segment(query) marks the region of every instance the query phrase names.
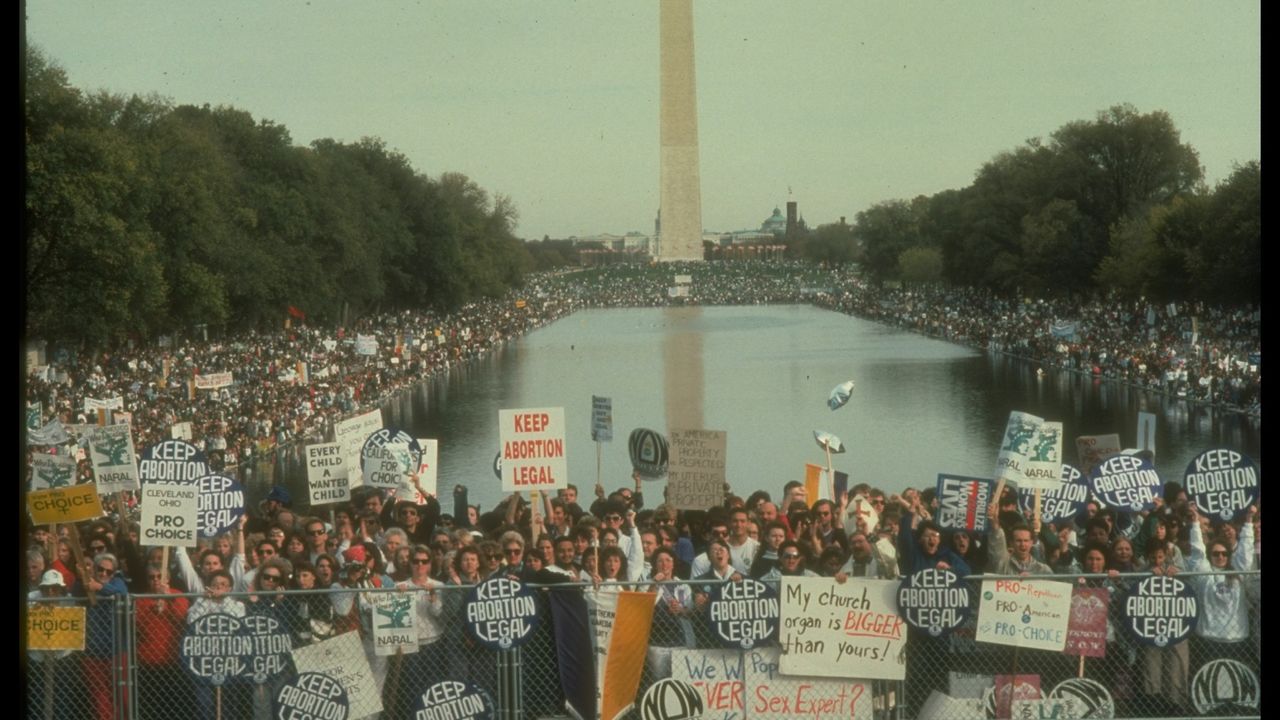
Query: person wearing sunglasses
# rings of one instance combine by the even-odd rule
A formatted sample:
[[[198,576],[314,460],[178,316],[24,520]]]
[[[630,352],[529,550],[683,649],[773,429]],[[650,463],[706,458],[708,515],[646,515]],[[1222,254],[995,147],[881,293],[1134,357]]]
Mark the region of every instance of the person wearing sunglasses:
[[[421,690],[446,678],[448,655],[442,650],[444,646],[439,644],[445,635],[445,624],[443,620],[443,585],[432,577],[434,557],[431,550],[427,545],[417,544],[410,547],[409,563],[410,578],[394,586],[401,592],[412,593],[414,624],[417,633],[418,651],[402,656],[402,679],[391,701],[391,717],[408,717],[415,698],[421,694]]]
[[[81,664],[84,682],[91,696],[93,715],[100,720],[109,720],[114,717],[112,686],[113,676],[112,662],[122,665],[125,660],[124,653],[116,655],[113,626],[117,603],[124,600],[127,590],[124,579],[117,571],[119,565],[116,556],[108,552],[100,552],[91,559],[85,559],[82,569],[81,581],[76,583],[72,594],[79,597],[94,596],[95,600],[86,610],[85,629],[85,646]]]
[[[1253,517],[1258,513],[1255,505],[1247,510],[1234,548],[1229,544],[1230,540],[1221,536],[1206,545],[1197,510],[1191,504],[1190,545],[1189,561],[1191,570],[1208,574],[1190,577],[1190,581],[1199,596],[1201,612],[1195,630],[1196,657],[1204,662],[1220,658],[1235,659],[1256,670],[1258,656],[1251,651],[1250,617],[1260,599],[1260,575],[1238,575],[1238,571],[1255,570]]]
[[[729,524],[723,516],[717,516],[710,519],[707,524],[706,539],[708,543],[708,550],[694,558],[691,564],[691,571],[693,579],[698,579],[712,569],[713,563],[710,554],[712,544],[719,542],[728,547],[729,531]],[[732,553],[730,556],[732,564]]]

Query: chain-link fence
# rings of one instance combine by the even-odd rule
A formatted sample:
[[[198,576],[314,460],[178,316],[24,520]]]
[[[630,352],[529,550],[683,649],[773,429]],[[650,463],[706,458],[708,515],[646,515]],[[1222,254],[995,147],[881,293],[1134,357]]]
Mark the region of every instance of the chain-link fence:
[[[1087,601],[1073,609],[1093,632],[1064,652],[989,642],[980,608],[997,577],[970,578],[972,610],[962,626],[939,635],[903,627],[902,679],[867,680],[787,675],[778,637],[746,648],[716,638],[698,592],[706,583],[660,583],[656,593],[639,596],[618,592],[625,586],[560,585],[533,589],[537,619],[523,644],[505,649],[486,647],[467,630],[466,602],[470,587],[436,586],[432,590],[371,588],[224,595],[135,595],[97,598],[91,606],[82,598],[33,600],[28,604],[27,718],[57,718],[276,718],[275,699],[303,673],[320,672],[342,681],[353,717],[416,718],[430,687],[451,680],[487,698],[497,718],[594,717],[602,707],[620,717],[641,717],[640,700],[649,688],[669,680],[689,683],[708,718],[855,717],[863,720],[1076,717],[1255,717],[1260,712],[1260,573],[1178,574],[1184,597],[1195,597],[1196,628],[1178,625],[1178,604],[1131,600],[1152,575],[1004,578],[1009,584],[1031,580],[1066,583]],[[626,695],[612,704],[596,679],[606,670]],[[653,611],[628,614],[622,606],[638,598]],[[64,647],[79,622],[82,647]]]

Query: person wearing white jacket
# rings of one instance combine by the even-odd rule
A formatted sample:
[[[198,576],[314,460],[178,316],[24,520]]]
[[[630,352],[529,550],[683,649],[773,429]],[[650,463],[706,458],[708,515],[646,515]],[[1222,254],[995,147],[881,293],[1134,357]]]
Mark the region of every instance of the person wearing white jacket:
[[[1259,577],[1231,572],[1254,570],[1254,532],[1252,520],[1257,507],[1250,507],[1233,551],[1225,541],[1215,540],[1206,546],[1194,507],[1190,533],[1189,570],[1207,574],[1188,577],[1200,600],[1200,613],[1196,628],[1199,664],[1220,658],[1236,659],[1252,667],[1256,665],[1250,640],[1250,611],[1259,594]]]

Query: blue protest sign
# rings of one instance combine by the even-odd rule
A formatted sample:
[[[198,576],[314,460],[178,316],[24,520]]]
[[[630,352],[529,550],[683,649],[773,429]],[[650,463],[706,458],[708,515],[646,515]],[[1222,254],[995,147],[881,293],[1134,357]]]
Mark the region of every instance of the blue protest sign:
[[[1092,492],[1108,507],[1135,512],[1155,508],[1155,498],[1162,492],[1162,483],[1151,461],[1132,455],[1114,455],[1095,467],[1090,474],[1089,481]]]
[[[156,444],[146,449],[139,462],[138,473],[141,482],[153,482],[166,481],[170,482],[193,481],[209,473],[205,455],[195,446],[183,440],[167,440]]]
[[[211,538],[233,529],[245,513],[245,504],[243,488],[237,481],[224,475],[210,474],[198,478],[198,505],[197,526],[202,538]]]
[[[722,641],[732,647],[749,649],[774,637],[778,630],[780,607],[777,591],[773,587],[752,578],[744,578],[738,581],[723,584],[713,590],[708,608],[711,624]]]
[[[252,654],[253,640],[242,633],[241,619],[225,613],[209,613],[188,626],[180,647],[180,654],[187,671],[199,680],[220,686],[229,680],[242,676],[248,665],[245,659]]]
[[[1198,598],[1189,584],[1175,577],[1156,575],[1135,584],[1125,596],[1122,608],[1125,628],[1141,643],[1158,647],[1163,647],[1180,642],[1189,636],[1197,623],[1199,608]]]
[[[531,590],[518,581],[503,577],[493,577],[478,585],[469,593],[464,611],[468,631],[481,644],[493,649],[507,649],[522,645],[531,637],[538,622],[537,604]]]
[[[899,610],[909,625],[929,633],[932,637],[938,637],[962,625],[968,617],[972,603],[968,587],[961,583],[959,575],[952,571],[928,568],[919,571],[903,579],[898,592]]]
[[[299,720],[303,718],[315,718],[319,720],[346,720],[350,711],[348,696],[341,683],[330,676],[322,673],[305,672],[279,689],[275,696],[275,717],[279,720]]]
[[[415,702],[415,718],[426,720],[444,719],[455,720],[490,720],[493,716],[494,704],[487,692],[473,684],[450,680],[446,680],[428,687]]]
[[[1074,519],[1084,508],[1090,493],[1089,486],[1083,474],[1074,466],[1064,463],[1062,467],[1062,483],[1055,489],[1041,491],[1041,519],[1044,524]],[[1029,516],[1033,511],[1035,490],[1019,488],[1018,496],[1020,509]]]
[[[1253,460],[1242,453],[1227,449],[1212,449],[1197,455],[1188,465],[1184,475],[1183,487],[1202,514],[1227,520],[1235,520],[1258,500],[1260,495],[1260,473]]]

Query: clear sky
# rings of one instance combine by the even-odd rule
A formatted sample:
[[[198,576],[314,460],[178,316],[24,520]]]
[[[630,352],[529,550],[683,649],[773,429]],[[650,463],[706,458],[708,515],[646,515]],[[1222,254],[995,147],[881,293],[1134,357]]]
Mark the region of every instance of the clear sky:
[[[1119,103],[1167,112],[1199,155],[1210,184],[1225,178],[1234,164],[1260,159],[1260,3],[1183,1],[1067,2],[873,2],[861,0],[694,0],[704,225],[712,231],[754,228],[791,195],[811,226],[849,217],[875,203],[965,186],[991,156]],[[658,197],[658,5],[654,0],[343,0],[26,0],[27,39],[64,67],[77,88],[167,96],[177,103],[228,104],[286,126],[299,145],[327,137],[346,142],[377,135],[427,175],[460,170],[489,190],[511,196],[520,211],[519,236],[533,238],[651,230]]]

